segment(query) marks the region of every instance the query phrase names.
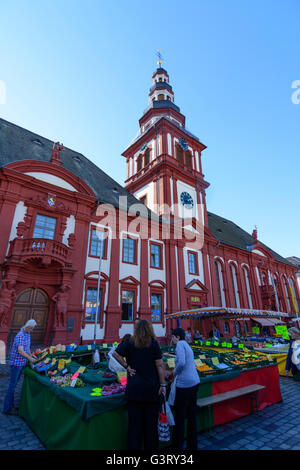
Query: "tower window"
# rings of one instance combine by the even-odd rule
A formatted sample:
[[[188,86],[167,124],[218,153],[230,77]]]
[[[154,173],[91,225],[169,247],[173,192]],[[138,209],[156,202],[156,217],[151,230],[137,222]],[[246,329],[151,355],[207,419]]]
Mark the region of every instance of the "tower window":
[[[181,147],[177,146],[176,153],[177,160],[182,163],[183,163],[183,151]]]
[[[158,96],[158,100],[164,100],[164,95],[163,94],[159,94]]]
[[[142,169],[143,163],[143,157],[142,155],[138,157],[137,162],[137,171],[140,171]]]
[[[145,153],[145,163],[144,163],[146,167],[149,163],[150,161],[150,151],[148,148]]]
[[[191,156],[190,152],[185,152],[185,162],[187,167],[191,168],[192,166],[191,160]]]

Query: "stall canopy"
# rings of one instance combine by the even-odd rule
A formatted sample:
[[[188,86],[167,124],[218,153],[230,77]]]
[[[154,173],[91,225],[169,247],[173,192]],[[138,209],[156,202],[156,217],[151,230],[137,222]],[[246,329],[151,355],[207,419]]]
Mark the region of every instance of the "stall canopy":
[[[288,313],[272,311],[262,310],[247,309],[235,308],[213,307],[206,307],[203,308],[188,310],[165,315],[165,319],[187,319],[204,318],[214,319],[212,318],[221,319],[234,319],[238,320],[247,319],[253,319],[262,318],[278,320],[282,317],[289,317]]]
[[[285,324],[286,323],[278,319],[262,318],[250,318],[253,320],[258,323],[262,326],[272,326],[281,324]]]

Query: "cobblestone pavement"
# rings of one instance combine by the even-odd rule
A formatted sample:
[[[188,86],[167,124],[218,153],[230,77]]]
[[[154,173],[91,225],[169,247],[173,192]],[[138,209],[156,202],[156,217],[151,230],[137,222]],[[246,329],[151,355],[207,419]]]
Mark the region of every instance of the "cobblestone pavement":
[[[268,407],[254,414],[243,417],[229,423],[213,428],[212,436],[207,432],[198,434],[198,450],[300,450],[300,382],[296,382],[292,378],[280,377],[280,384],[283,401]],[[0,414],[0,450],[43,450],[44,446],[21,417]],[[0,406],[2,411],[4,396],[9,382],[9,370],[7,366],[0,365]],[[22,376],[16,388],[15,405],[18,406],[20,400],[23,377]]]

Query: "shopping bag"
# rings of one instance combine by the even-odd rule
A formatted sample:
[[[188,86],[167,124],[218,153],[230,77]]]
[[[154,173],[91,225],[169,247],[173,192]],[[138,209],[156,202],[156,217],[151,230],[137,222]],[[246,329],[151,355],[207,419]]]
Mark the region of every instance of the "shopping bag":
[[[171,385],[169,394],[168,401],[169,405],[173,406],[175,402],[176,388],[176,386],[177,376],[176,376]]]
[[[166,410],[166,401],[165,394],[161,394],[162,401],[161,408],[159,412],[158,423],[158,433],[159,441],[164,442],[169,441],[170,439],[170,431]]]
[[[167,419],[169,426],[174,426],[175,424],[175,422],[171,408],[167,400],[166,405],[166,411]]]

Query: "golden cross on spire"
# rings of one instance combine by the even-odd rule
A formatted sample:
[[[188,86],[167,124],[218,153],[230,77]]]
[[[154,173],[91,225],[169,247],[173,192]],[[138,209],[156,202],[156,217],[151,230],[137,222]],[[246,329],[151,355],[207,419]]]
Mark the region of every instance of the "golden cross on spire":
[[[157,65],[158,63],[159,67],[162,65],[162,58],[163,60],[160,50],[157,50],[156,54],[158,58]]]

